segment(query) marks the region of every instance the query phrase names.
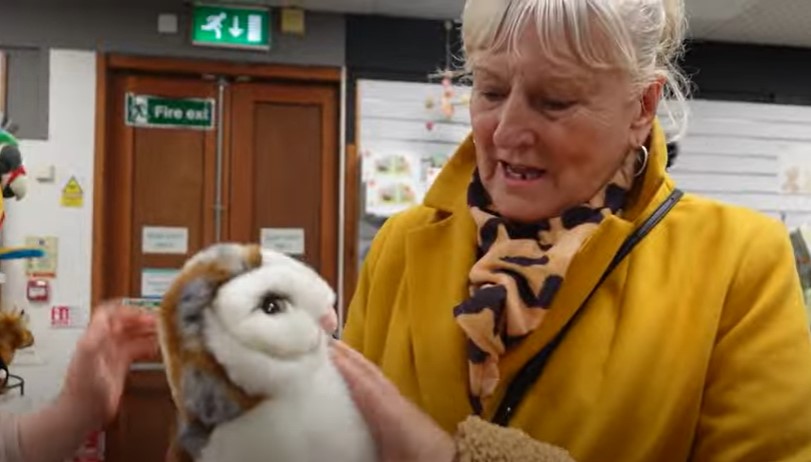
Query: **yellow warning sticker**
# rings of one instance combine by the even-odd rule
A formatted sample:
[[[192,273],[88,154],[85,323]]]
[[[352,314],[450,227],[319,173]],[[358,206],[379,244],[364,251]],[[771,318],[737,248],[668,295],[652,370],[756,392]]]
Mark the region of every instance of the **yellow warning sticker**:
[[[62,190],[61,205],[64,207],[79,208],[83,207],[84,197],[84,191],[75,176],[70,178],[70,179]]]

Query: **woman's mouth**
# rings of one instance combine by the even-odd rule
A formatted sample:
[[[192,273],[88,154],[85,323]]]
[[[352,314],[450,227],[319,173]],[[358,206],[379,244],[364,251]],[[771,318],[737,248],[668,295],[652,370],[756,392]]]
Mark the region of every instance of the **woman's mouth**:
[[[531,181],[539,179],[545,174],[545,170],[539,169],[537,168],[508,163],[503,161],[498,161],[507,179],[517,181]]]

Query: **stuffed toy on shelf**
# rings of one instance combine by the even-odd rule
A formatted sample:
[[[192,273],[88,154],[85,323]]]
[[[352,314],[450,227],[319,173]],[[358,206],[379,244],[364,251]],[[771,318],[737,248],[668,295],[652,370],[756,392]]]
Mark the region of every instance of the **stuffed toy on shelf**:
[[[0,395],[5,394],[10,388],[20,388],[23,395],[24,393],[24,382],[22,378],[11,374],[9,371],[9,367],[12,363],[17,351],[23,349],[33,346],[34,342],[34,338],[28,326],[28,318],[24,311],[20,311],[16,309],[10,312],[4,311],[0,311]]]
[[[27,173],[25,169],[18,139],[14,135],[16,128],[10,119],[4,114],[0,113],[0,189],[2,189],[2,198],[0,198],[0,227],[4,226],[6,217],[5,200],[13,198],[19,201],[25,197],[28,189],[27,181]],[[40,258],[44,256],[44,251],[39,248],[22,246],[8,247],[2,246],[0,250],[0,261],[21,259]]]
[[[15,130],[13,123],[4,115],[0,114],[0,186],[2,186],[2,195],[4,199],[16,198],[18,201],[25,197],[27,190],[27,176],[19,146],[19,142],[13,133]]]
[[[178,436],[173,442],[173,458],[203,462],[239,461],[244,462],[289,462],[329,460],[335,462],[371,462],[376,460],[375,446],[364,420],[356,408],[342,377],[328,357],[328,343],[338,323],[334,308],[335,294],[326,281],[304,263],[280,253],[261,249],[256,245],[217,244],[192,257],[174,280],[160,307],[160,344],[168,381],[178,416]]]

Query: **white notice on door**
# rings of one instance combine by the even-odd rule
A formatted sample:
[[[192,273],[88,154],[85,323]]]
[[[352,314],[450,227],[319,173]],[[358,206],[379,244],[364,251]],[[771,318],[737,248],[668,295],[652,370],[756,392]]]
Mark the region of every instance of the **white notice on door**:
[[[184,255],[188,253],[188,243],[189,237],[188,228],[174,227],[143,227],[142,250],[144,254],[177,254]]]
[[[179,273],[179,271],[170,269],[145,269],[142,271],[141,286],[141,297],[152,299],[159,299],[163,297]]]
[[[263,248],[273,250],[290,255],[304,255],[305,251],[305,234],[304,229],[298,228],[265,228],[261,230],[261,245]]]

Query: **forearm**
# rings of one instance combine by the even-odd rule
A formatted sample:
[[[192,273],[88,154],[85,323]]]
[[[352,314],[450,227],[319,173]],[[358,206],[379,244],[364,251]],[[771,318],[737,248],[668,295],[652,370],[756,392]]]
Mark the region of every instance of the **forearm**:
[[[459,425],[455,438],[458,462],[575,462],[568,453],[563,449],[537,441],[519,430],[500,427],[471,416]]]
[[[23,460],[20,452],[19,435],[19,419],[16,415],[3,413],[0,417],[0,462],[20,462]]]
[[[60,462],[69,458],[80,446],[83,440],[92,429],[92,424],[89,423],[82,410],[77,408],[66,400],[60,399],[36,412],[18,417],[18,438],[21,458],[21,462]]]

